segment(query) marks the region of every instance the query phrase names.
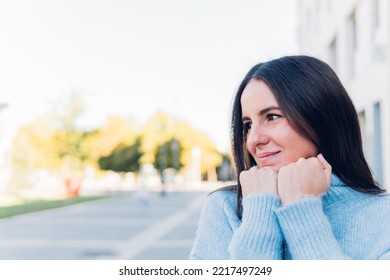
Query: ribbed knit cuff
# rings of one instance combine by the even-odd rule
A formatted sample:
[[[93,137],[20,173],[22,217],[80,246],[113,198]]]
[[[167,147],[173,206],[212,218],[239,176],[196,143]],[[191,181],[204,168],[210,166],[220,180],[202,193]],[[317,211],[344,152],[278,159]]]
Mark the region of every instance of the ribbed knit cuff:
[[[331,226],[323,211],[321,198],[316,197],[308,197],[284,207],[279,208],[276,213],[289,250],[293,259],[339,259],[344,258],[339,245],[333,234]]]
[[[229,249],[234,259],[280,259],[282,251],[282,235],[276,218],[275,211],[280,205],[280,200],[278,196],[269,194],[253,194],[243,199],[243,213],[242,222],[239,228],[234,233]]]

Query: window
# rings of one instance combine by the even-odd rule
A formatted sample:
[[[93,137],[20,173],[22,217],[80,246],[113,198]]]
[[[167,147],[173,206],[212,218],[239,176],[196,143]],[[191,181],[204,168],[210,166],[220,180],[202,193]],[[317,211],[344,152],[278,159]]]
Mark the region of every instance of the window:
[[[334,38],[331,43],[329,47],[329,60],[332,67],[335,72],[337,72],[338,63],[337,54],[337,40],[338,39]]]
[[[348,41],[347,52],[349,68],[349,77],[352,78],[355,76],[356,72],[356,67],[357,53],[358,47],[357,28],[356,17],[356,13],[354,10],[348,20]]]
[[[383,27],[381,27],[380,9],[379,4],[379,0],[372,0],[372,5],[371,7],[372,11],[371,18],[371,22],[372,28],[371,26],[372,46],[372,56],[373,60],[377,61],[381,61],[384,58],[386,35],[384,32]]]
[[[374,114],[373,118],[374,120],[374,136],[373,141],[374,147],[373,145],[374,151],[374,158],[373,169],[375,176],[375,177],[379,184],[383,185],[383,177],[382,156],[382,139],[381,118],[381,107],[379,102],[374,105]]]
[[[379,0],[372,0],[372,24],[374,32],[379,28],[380,24],[380,20],[379,5]]]
[[[364,150],[366,151],[367,149],[366,145],[367,141],[367,137],[366,120],[366,115],[364,110],[358,113],[358,117],[361,133],[362,141]]]

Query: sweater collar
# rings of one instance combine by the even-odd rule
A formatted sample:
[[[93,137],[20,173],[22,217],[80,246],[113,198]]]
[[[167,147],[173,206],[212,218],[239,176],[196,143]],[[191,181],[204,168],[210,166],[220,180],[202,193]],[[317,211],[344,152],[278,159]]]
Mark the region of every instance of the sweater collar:
[[[338,176],[333,173],[332,172],[331,179],[331,187],[345,187],[346,185]]]
[[[323,198],[323,202],[325,207],[335,202],[345,201],[359,194],[359,193],[355,191],[349,187],[339,178],[333,173],[332,174],[331,181],[331,185],[329,189]]]

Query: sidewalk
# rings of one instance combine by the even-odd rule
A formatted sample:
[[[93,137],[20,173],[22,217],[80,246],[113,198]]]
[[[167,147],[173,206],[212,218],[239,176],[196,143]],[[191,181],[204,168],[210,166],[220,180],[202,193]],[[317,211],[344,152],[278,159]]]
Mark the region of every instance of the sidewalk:
[[[208,192],[168,192],[164,198],[159,192],[150,193],[150,207],[139,205],[134,192],[124,192],[113,198],[74,205],[68,207],[13,217],[6,219],[0,220],[0,259],[134,259],[187,259],[195,236],[202,204]]]

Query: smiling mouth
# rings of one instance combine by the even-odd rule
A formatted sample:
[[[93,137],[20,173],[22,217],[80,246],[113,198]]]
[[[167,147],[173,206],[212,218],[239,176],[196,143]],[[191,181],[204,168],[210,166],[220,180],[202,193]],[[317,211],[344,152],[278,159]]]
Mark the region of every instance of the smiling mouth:
[[[280,151],[276,151],[278,152],[268,152],[259,154],[258,157],[259,160],[261,165],[264,166],[276,155],[280,153]]]

